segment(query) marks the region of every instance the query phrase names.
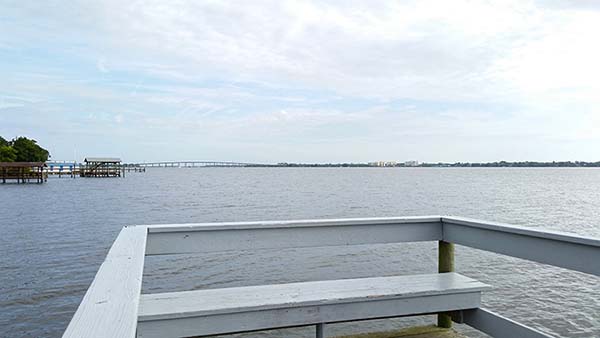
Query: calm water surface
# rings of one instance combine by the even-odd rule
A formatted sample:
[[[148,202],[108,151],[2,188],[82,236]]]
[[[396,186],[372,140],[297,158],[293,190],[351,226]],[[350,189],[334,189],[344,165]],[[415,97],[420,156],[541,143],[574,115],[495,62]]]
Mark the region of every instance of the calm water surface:
[[[142,224],[323,218],[449,214],[558,230],[600,237],[600,169],[562,169],[330,168],[324,169],[292,168],[212,168],[174,169],[152,169],[120,179],[51,178],[44,185],[0,185],[0,337],[60,337],[120,228],[129,224]],[[436,248],[435,243],[410,244],[286,250],[202,255],[155,256],[147,259],[143,289],[148,293],[296,281],[436,272]],[[466,248],[457,247],[457,271],[494,286],[494,290],[483,295],[484,306],[557,337],[600,337],[600,279],[583,274]],[[433,317],[334,325],[331,330],[336,334],[396,328],[409,324],[433,323]],[[312,337],[311,329],[289,329],[245,336],[260,337]],[[473,338],[482,335],[461,327]]]

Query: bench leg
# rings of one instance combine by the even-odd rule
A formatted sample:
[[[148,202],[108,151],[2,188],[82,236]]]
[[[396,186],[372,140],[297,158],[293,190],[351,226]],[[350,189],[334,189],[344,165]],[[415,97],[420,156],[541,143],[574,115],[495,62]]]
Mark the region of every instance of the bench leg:
[[[316,338],[324,338],[325,336],[324,328],[325,324],[321,323],[316,325]]]

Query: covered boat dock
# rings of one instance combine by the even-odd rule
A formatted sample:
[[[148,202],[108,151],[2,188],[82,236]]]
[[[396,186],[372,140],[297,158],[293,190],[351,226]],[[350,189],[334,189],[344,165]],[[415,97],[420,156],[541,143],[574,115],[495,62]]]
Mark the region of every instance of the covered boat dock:
[[[120,177],[124,176],[124,172],[122,164],[120,158],[101,158],[89,157],[84,160],[85,164],[80,169],[80,177]]]
[[[13,180],[17,183],[41,183],[45,182],[47,177],[44,172],[45,162],[0,162],[0,179],[2,183]]]

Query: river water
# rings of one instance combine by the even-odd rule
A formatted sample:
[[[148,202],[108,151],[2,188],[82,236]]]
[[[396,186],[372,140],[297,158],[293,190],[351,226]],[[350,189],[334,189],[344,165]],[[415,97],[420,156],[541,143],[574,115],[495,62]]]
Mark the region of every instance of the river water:
[[[0,184],[0,337],[58,337],[62,334],[114,239],[122,226],[132,224],[187,223],[196,222],[433,215],[455,215],[577,233],[582,235],[600,237],[600,169],[418,168],[156,168],[143,173],[130,173],[122,179],[51,178],[43,185]],[[155,256],[147,258],[142,291],[146,293],[312,280],[436,272],[436,243],[408,243],[408,244],[286,250],[200,255]],[[492,285],[494,289],[483,296],[484,307],[558,337],[600,337],[600,279],[584,274],[457,246],[456,263],[458,272]],[[433,316],[332,325],[330,331],[335,334],[392,329],[407,325],[433,323]],[[257,333],[245,336],[260,337],[314,337],[312,329],[304,328]],[[474,337],[483,336],[460,325],[460,330]]]

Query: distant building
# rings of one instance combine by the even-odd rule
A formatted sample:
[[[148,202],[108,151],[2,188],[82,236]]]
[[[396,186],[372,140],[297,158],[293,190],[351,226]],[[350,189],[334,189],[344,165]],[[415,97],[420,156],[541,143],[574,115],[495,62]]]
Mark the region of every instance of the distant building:
[[[397,163],[396,161],[378,161],[376,162],[369,162],[368,164],[369,166],[380,167],[394,167],[398,164]]]
[[[415,167],[419,165],[419,162],[415,160],[410,160],[412,161],[408,161],[404,162],[404,166],[409,167]]]

